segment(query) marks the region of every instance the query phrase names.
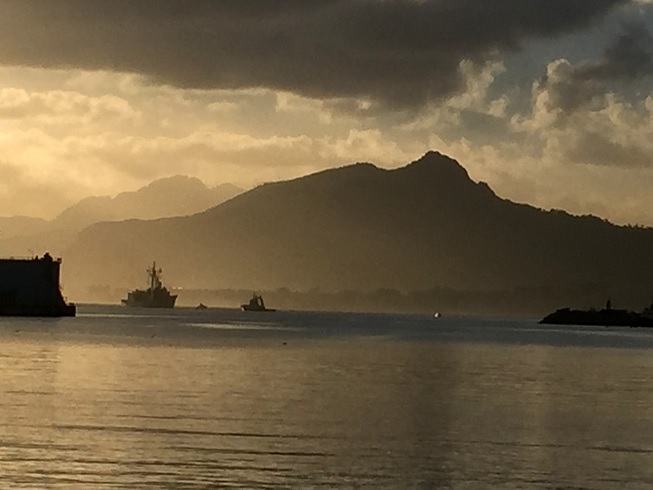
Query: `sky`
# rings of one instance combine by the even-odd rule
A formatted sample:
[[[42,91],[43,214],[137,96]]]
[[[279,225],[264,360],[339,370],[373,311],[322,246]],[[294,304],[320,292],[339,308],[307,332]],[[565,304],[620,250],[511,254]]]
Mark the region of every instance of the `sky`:
[[[156,179],[177,174],[196,176],[210,186],[229,182],[245,188],[363,161],[388,169],[402,166],[433,149],[459,160],[474,180],[487,182],[499,196],[547,209],[563,209],[575,214],[594,214],[619,224],[653,225],[653,0],[215,0],[0,0],[0,216],[20,215],[50,218],[84,197],[134,190]]]

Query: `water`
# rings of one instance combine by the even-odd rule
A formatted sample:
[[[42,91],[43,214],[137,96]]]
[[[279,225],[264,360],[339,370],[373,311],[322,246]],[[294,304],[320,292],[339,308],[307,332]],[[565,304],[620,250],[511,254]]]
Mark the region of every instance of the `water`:
[[[653,479],[653,330],[539,326],[533,321],[284,312],[268,313],[182,309],[160,312],[108,307],[80,306],[77,318],[50,320],[0,318],[0,416],[0,488],[223,488],[652,488]]]

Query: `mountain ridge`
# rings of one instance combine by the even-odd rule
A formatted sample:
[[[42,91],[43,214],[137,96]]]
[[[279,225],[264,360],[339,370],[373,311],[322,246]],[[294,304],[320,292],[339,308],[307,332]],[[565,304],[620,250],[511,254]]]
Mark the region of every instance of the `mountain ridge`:
[[[74,241],[76,234],[82,229],[97,222],[129,219],[133,218],[150,219],[169,216],[193,214],[225,201],[242,192],[238,187],[227,183],[209,187],[195,177],[177,175],[156,180],[134,191],[123,192],[113,196],[90,196],[68,207],[50,221],[39,218],[16,217],[0,218],[0,256],[26,256],[47,251],[61,255],[67,246]]]
[[[107,196],[92,196],[84,199],[66,209],[51,221],[54,227],[72,227],[80,229],[100,221],[111,221],[127,219],[153,219],[172,216],[192,214],[215,205],[237,195],[242,190],[231,184],[222,184],[211,188],[195,177],[176,175],[156,180],[134,191],[122,192],[113,197]]]
[[[561,211],[546,211],[500,198],[486,184],[473,182],[460,163],[436,152],[431,152],[404,167],[386,170],[370,164],[354,164],[287,181],[264,184],[206,211],[185,217],[95,225],[85,230],[69,251],[67,263],[71,278],[77,277],[80,292],[97,278],[114,285],[128,285],[139,278],[144,265],[155,259],[163,266],[172,285],[193,288],[310,289],[372,291],[381,287],[405,291],[444,287],[458,289],[500,290],[558,284],[608,284],[624,294],[648,287],[647,281],[653,274],[653,259],[648,251],[653,249],[653,229],[619,227],[597,218],[573,216]],[[106,253],[109,267],[93,259],[100,253]]]

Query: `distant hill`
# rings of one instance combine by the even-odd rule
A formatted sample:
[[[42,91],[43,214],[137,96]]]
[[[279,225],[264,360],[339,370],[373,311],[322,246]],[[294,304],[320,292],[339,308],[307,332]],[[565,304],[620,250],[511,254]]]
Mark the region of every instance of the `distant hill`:
[[[288,181],[263,185],[204,212],[190,216],[147,221],[139,220],[97,224],[84,230],[65,255],[64,273],[68,286],[80,292],[92,284],[141,285],[144,268],[155,259],[164,268],[164,280],[171,286],[191,288],[309,289],[371,291],[382,288],[408,291],[433,288],[494,291],[533,287],[594,287],[613,290],[623,295],[643,293],[648,299],[653,289],[653,229],[616,226],[596,217],[575,217],[561,211],[545,211],[497,197],[486,184],[472,182],[464,168],[454,160],[431,151],[417,161],[396,170],[384,170],[369,164],[356,164]]]
[[[212,188],[208,187],[197,178],[185,176],[175,176],[157,180],[136,191],[119,193],[116,197],[96,196],[89,197],[66,209],[51,221],[35,218],[16,217],[8,218],[0,218],[0,255],[28,255],[48,250],[58,255],[72,242],[81,229],[98,222],[138,218],[143,219],[153,219],[162,217],[190,215],[207,209],[238,195],[242,190],[231,184],[223,184]]]
[[[136,218],[141,219],[152,219],[164,217],[190,215],[207,209],[231,198],[243,191],[232,184],[223,184],[213,188],[209,188],[197,178],[185,176],[174,176],[157,180],[137,191],[121,193],[112,198],[107,196],[87,198],[66,209],[52,221],[51,225],[56,228],[73,228],[79,230],[89,225],[103,221],[112,221]]]

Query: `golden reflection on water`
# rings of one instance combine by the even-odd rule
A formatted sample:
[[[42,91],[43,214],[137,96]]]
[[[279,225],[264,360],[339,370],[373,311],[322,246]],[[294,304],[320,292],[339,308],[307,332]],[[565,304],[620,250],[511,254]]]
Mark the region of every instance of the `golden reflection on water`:
[[[345,486],[400,487],[404,485],[443,489],[464,484],[499,487],[582,486],[610,488],[617,481],[653,482],[650,459],[653,454],[651,355],[647,351],[570,347],[499,345],[406,341],[372,338],[243,342],[229,346],[175,347],[156,338],[134,342],[71,342],[18,334],[3,338],[0,372],[2,426],[0,430],[0,472],[10,487],[77,487],[174,488],[212,485]]]

